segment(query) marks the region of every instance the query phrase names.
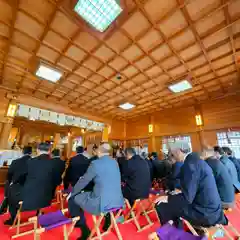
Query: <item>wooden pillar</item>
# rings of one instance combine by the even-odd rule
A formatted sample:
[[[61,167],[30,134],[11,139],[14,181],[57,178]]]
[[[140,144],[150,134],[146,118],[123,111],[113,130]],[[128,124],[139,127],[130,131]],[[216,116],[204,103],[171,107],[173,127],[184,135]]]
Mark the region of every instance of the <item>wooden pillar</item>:
[[[127,139],[127,124],[125,120],[124,122],[124,126],[123,124],[124,128],[123,130],[124,136],[123,134],[124,139],[123,144],[123,148],[126,148],[127,146],[126,137]]]
[[[8,118],[6,117],[4,122],[2,128],[0,136],[0,148],[3,149],[10,149],[9,139],[12,127],[13,120],[12,118]]]
[[[109,136],[108,131],[109,131],[107,126],[105,127],[104,128],[102,132],[102,142],[108,142],[108,134]]]
[[[60,133],[56,133],[54,137],[54,141],[53,146],[54,148],[58,148],[59,142],[60,144],[60,140],[61,138]]]
[[[73,137],[70,133],[70,135],[68,135],[68,139],[67,150],[67,157],[70,158],[72,154],[73,141]]]
[[[155,152],[157,151],[156,146],[156,142],[155,129],[155,125],[154,116],[151,116],[150,118],[150,122],[148,127],[149,135],[149,140],[148,151],[151,152]]]

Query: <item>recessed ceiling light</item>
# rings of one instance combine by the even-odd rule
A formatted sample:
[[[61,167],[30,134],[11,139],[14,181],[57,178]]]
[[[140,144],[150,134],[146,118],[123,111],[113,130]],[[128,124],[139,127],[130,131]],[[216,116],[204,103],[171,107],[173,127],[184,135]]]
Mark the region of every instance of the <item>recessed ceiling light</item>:
[[[96,29],[101,32],[104,32],[111,24],[120,14],[123,10],[120,6],[116,1],[117,0],[78,0],[78,1],[74,9],[74,11],[90,24]]]
[[[40,65],[36,73],[36,77],[37,76],[39,77],[55,83],[62,77],[62,73],[59,71],[45,65],[41,64]]]
[[[167,87],[172,91],[172,92],[177,93],[188,90],[192,88],[192,86],[189,81],[185,80],[184,80],[182,81],[181,81],[175,84],[173,84]]]
[[[119,107],[125,110],[127,110],[131,109],[135,107],[136,106],[130,103],[125,103],[120,105],[119,106]]]

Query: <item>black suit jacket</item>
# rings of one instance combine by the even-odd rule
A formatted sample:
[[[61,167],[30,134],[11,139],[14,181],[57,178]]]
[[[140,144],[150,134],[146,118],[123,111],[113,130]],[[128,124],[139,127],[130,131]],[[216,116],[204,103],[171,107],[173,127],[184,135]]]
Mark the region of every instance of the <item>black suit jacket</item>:
[[[124,163],[122,167],[122,173],[123,179],[122,179],[125,184],[123,188],[123,196],[129,200],[133,201],[137,199],[143,199],[148,198],[150,189],[151,187],[151,180],[149,167],[147,162],[139,156],[135,155],[129,160]]]
[[[55,186],[55,174],[54,176],[55,168],[55,163],[51,160],[50,156],[46,154],[43,154],[39,156],[28,161],[28,174],[24,185],[22,194],[23,206],[23,210],[37,210],[49,206],[51,203]]]
[[[12,191],[11,192],[11,197],[14,198],[17,196],[15,195],[19,195],[22,188],[25,182],[27,176],[28,170],[28,162],[31,158],[31,156],[29,155],[25,155],[20,158],[13,161],[10,166],[8,171],[6,184],[5,185],[5,196],[8,197],[9,197],[9,185],[12,184],[11,187]],[[14,192],[13,190],[14,188]]]
[[[9,183],[19,183],[23,185],[25,181],[27,174],[27,166],[28,162],[31,158],[31,156],[29,155],[25,155],[20,158],[13,161],[10,166],[8,172],[7,179]]]
[[[65,170],[65,161],[61,160],[61,158],[59,157],[56,157],[52,158],[52,160],[53,162],[55,167],[54,168],[54,179],[55,185],[56,187],[61,184],[62,180],[62,176]]]
[[[224,216],[221,204],[221,201],[213,174],[212,170],[205,161],[201,160],[197,153],[190,153],[186,158],[179,175],[180,179],[182,193],[175,195],[169,196],[168,201],[169,207],[174,206],[179,206],[182,210],[182,217],[189,221],[194,225],[201,226],[212,226],[216,224],[225,224],[226,220]]]
[[[233,186],[231,177],[227,170],[221,161],[212,157],[210,159],[209,157],[206,161],[208,164],[212,169],[215,179],[219,194],[222,201],[223,202],[227,203],[231,203],[234,202],[235,192],[234,186]]]
[[[70,183],[72,187],[76,184],[80,177],[82,177],[86,172],[91,162],[91,160],[81,154],[77,154],[77,155],[71,158],[70,161],[69,165],[66,171],[66,174],[64,180],[64,189],[68,189]],[[93,186],[91,182],[84,190],[86,191],[87,190],[91,191]]]

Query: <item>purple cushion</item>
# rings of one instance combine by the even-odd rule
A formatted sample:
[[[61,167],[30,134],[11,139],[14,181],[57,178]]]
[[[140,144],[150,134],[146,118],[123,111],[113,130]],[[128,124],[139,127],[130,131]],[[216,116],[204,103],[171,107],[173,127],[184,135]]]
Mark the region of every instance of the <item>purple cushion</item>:
[[[70,186],[70,188],[62,190],[62,193],[65,194],[70,194],[72,192],[72,188]]]
[[[207,240],[207,237],[197,236],[195,236],[191,234],[180,229],[178,229],[173,226],[169,224],[166,224],[157,230],[158,237],[162,240]]]
[[[150,192],[148,193],[155,195],[159,194],[163,194],[165,192],[162,190],[158,190],[150,189]]]
[[[118,211],[119,210],[123,208],[121,207],[117,207],[115,208],[105,209],[105,213]]]
[[[46,214],[42,215],[38,217],[38,221],[41,227],[46,228],[44,229],[49,230],[72,222],[71,219],[68,218],[64,216],[64,214],[59,209],[59,211]]]

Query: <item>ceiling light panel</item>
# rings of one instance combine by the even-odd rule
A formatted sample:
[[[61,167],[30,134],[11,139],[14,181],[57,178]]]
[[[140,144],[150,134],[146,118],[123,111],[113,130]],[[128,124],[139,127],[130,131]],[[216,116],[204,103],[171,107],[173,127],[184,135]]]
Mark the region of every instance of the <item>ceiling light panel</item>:
[[[52,82],[55,83],[60,80],[61,76],[62,78],[62,74],[61,72],[57,70],[42,64],[41,63],[37,71],[36,72],[36,76],[37,76],[44,79]]]
[[[123,10],[118,3],[114,0],[79,0],[76,5],[74,9],[75,12],[79,15],[87,22],[93,26],[96,29],[101,32],[104,32],[121,13]]]
[[[185,80],[181,81],[175,84],[173,84],[167,87],[173,92],[176,93],[182,92],[188,90],[192,88],[192,86],[189,81]]]
[[[135,107],[136,106],[130,103],[125,103],[120,105],[119,106],[119,107],[125,110],[129,110]]]

